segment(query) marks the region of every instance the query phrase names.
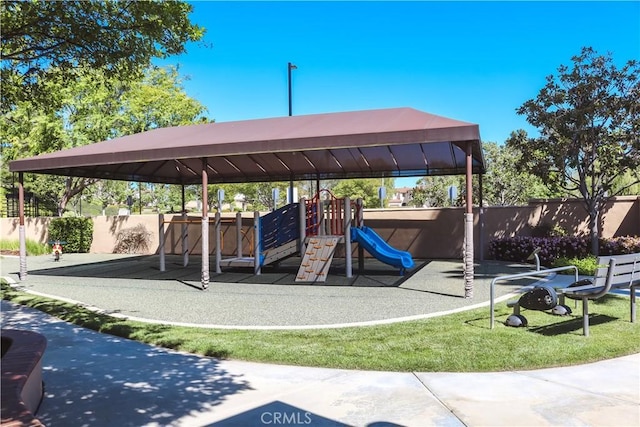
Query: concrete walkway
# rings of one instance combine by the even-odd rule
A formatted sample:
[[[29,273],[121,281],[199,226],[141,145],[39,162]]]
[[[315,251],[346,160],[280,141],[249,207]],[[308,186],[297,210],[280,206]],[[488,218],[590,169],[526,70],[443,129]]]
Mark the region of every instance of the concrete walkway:
[[[405,373],[371,372],[269,365],[235,361],[224,361],[171,351],[99,333],[69,324],[35,310],[2,301],[2,328],[30,329],[44,334],[49,341],[43,362],[45,398],[36,416],[48,426],[110,426],[272,426],[276,425],[351,426],[634,426],[640,425],[640,354],[574,367],[495,373]]]

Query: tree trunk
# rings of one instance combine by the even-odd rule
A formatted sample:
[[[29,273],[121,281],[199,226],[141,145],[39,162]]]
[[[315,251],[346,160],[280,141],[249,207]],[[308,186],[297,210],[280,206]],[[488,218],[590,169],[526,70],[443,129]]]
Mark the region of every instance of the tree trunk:
[[[598,206],[594,205],[589,207],[589,224],[591,247],[591,252],[596,258],[599,254],[599,220],[600,214]]]
[[[69,192],[65,191],[63,195],[59,198],[57,205],[58,217],[62,217],[67,204],[68,204],[70,198],[69,196]]]
[[[95,179],[78,178],[75,182],[72,177],[67,177],[65,180],[65,188],[64,193],[60,196],[57,207],[58,211],[58,216],[62,216],[67,205],[72,198],[81,192],[90,185],[99,180]]]

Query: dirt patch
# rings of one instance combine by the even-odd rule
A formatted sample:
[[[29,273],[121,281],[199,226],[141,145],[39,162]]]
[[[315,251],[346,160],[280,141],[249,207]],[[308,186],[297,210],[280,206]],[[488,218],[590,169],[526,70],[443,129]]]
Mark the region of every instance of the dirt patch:
[[[14,250],[0,249],[0,255],[12,255],[19,256],[19,250]]]

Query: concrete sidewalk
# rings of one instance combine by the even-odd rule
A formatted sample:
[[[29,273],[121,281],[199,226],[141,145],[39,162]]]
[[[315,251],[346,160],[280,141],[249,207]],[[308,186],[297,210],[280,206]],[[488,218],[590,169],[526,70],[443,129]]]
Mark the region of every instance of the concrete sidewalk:
[[[2,328],[30,329],[44,334],[49,341],[42,365],[46,396],[37,415],[47,426],[259,426],[290,425],[333,426],[541,426],[575,425],[586,426],[640,426],[640,354],[581,366],[528,371],[489,373],[390,373],[295,367],[220,360],[171,351],[95,332],[66,323],[35,310],[2,301]]]

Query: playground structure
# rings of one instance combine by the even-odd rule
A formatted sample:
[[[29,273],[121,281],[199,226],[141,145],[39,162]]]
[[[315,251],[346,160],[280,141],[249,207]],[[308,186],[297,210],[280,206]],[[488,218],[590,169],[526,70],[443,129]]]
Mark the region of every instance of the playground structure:
[[[344,244],[345,268],[346,278],[352,278],[352,243],[359,243],[358,257],[361,271],[364,264],[364,250],[381,261],[399,269],[401,275],[415,264],[410,253],[393,248],[372,229],[364,225],[362,200],[351,201],[348,197],[338,199],[328,190],[320,190],[312,199],[303,198],[297,203],[291,203],[260,217],[259,212],[254,212],[253,226],[249,233],[243,231],[241,214],[237,213],[235,219],[222,219],[219,212],[205,222],[213,224],[215,240],[215,273],[221,273],[223,267],[238,267],[253,268],[254,274],[260,275],[263,266],[276,264],[287,257],[299,254],[302,259],[295,282],[324,282],[338,246]],[[205,221],[201,218],[189,218],[185,213],[180,220],[165,221],[162,213],[159,217],[159,241],[160,271],[165,271],[165,223],[181,224],[181,239],[183,266],[187,266],[189,261],[188,224],[200,224]],[[222,258],[224,240],[222,225],[226,224],[235,224],[236,234],[236,252],[233,257]],[[243,241],[248,238],[250,242],[250,252],[248,256],[243,255]]]

